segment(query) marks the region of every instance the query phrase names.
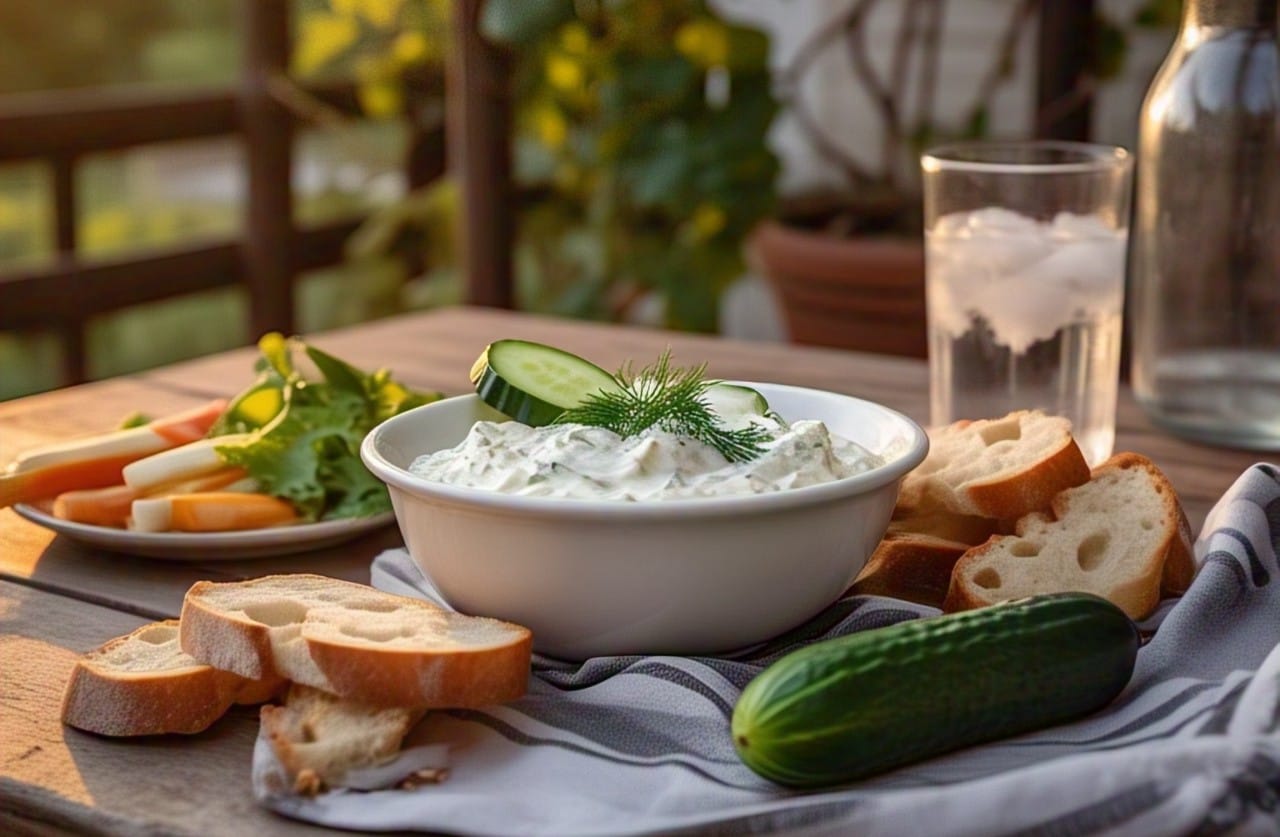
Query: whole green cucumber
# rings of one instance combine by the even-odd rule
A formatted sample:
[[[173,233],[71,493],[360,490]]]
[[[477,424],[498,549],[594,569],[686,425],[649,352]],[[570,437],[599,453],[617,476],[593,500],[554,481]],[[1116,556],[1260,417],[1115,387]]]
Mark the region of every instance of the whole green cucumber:
[[[747,685],[735,707],[731,725],[735,747],[746,765],[768,779],[790,786],[813,787],[858,779],[953,750],[1058,724],[1100,709],[1118,695],[1132,675],[1140,640],[1136,627],[1120,609],[1103,598],[1080,592],[1034,596],[975,610],[906,622],[817,643],[782,657]]]

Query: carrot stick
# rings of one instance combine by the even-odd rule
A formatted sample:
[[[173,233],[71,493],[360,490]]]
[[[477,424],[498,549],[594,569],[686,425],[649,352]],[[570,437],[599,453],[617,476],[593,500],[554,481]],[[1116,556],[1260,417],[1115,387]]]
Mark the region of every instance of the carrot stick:
[[[65,492],[78,489],[100,488],[123,483],[122,468],[137,458],[135,454],[120,454],[91,459],[71,461],[0,475],[0,508],[20,503],[27,503],[56,496]]]
[[[137,490],[123,484],[104,488],[68,491],[58,495],[53,502],[53,513],[55,517],[75,522],[101,526],[124,527],[131,512],[132,502],[140,496]]]
[[[122,528],[126,526],[135,499],[144,496],[140,490],[126,485],[116,485],[104,488],[67,491],[60,494],[53,501],[53,516],[71,521],[87,524]],[[151,493],[164,495],[216,491],[243,479],[247,474],[242,468],[228,468],[222,471],[205,477],[164,486]]]
[[[227,407],[227,400],[219,399],[189,410],[169,416],[162,417],[149,423],[148,428],[175,446],[185,444],[203,438]]]
[[[285,501],[269,495],[219,492],[174,495],[169,498],[171,505],[171,528],[175,531],[202,532],[237,530],[259,528],[297,521],[298,517],[292,505]]]

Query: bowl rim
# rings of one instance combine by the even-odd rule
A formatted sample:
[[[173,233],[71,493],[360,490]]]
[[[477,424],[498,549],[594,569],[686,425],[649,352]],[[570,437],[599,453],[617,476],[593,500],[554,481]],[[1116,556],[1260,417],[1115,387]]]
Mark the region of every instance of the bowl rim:
[[[643,502],[515,495],[430,481],[388,461],[378,449],[378,440],[389,427],[421,419],[421,415],[443,404],[463,400],[480,400],[475,393],[460,394],[424,405],[383,421],[367,434],[361,443],[360,456],[372,473],[390,487],[437,502],[504,513],[559,518],[581,518],[630,520],[714,517],[764,512],[812,505],[871,492],[904,476],[923,461],[929,449],[929,436],[919,424],[905,414],[874,401],[834,391],[784,384],[726,379],[731,384],[800,393],[816,393],[868,405],[901,425],[909,444],[897,458],[870,470],[829,482],[765,493],[674,498]]]

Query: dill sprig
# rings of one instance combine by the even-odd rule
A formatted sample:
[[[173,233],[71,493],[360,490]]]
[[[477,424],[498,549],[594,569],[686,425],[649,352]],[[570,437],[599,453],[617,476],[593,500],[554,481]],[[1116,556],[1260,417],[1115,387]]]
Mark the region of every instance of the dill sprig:
[[[579,406],[567,410],[557,419],[557,423],[574,423],[605,428],[624,438],[635,436],[652,427],[699,440],[713,447],[730,462],[747,462],[763,453],[763,443],[770,438],[768,431],[759,425],[730,429],[724,426],[706,398],[706,391],[716,382],[704,378],[706,364],[688,368],[672,367],[669,348],[656,362],[636,373],[629,361],[614,377],[617,389],[590,394]]]

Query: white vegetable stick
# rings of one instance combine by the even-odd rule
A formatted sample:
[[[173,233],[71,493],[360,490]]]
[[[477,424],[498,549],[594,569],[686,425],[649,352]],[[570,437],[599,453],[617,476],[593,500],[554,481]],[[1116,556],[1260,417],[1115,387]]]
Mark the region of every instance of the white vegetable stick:
[[[75,461],[121,456],[134,456],[139,457],[173,448],[178,444],[171,433],[167,436],[154,428],[169,429],[180,428],[180,432],[190,433],[194,424],[202,433],[225,407],[225,400],[216,400],[182,412],[164,416],[145,425],[97,434],[87,437],[44,445],[18,453],[9,467],[9,472],[17,472]]]
[[[166,493],[160,496],[135,499],[131,505],[131,519],[129,528],[142,532],[158,532],[169,531],[172,527],[172,497],[188,491]],[[257,481],[250,477],[246,477],[217,489],[218,492],[233,493],[255,493],[260,489]]]
[[[134,500],[131,507],[131,529],[141,532],[165,532],[171,528],[171,517],[172,505],[168,497],[159,498],[143,498]]]
[[[123,468],[124,483],[142,492],[165,484],[193,478],[219,470],[227,466],[215,451],[218,446],[242,444],[252,438],[248,433],[203,439],[135,461]]]
[[[141,426],[99,435],[92,437],[47,445],[19,453],[10,469],[15,472],[80,460],[86,460],[111,456],[137,455],[141,456],[166,450],[173,447],[173,443],[156,433],[147,426]]]
[[[184,529],[188,531],[226,531],[234,529],[245,529],[296,521],[296,515],[288,503],[269,496],[256,493],[230,493],[218,491],[137,499],[131,505],[132,529],[142,532],[157,532]],[[186,513],[176,519],[175,508]]]

